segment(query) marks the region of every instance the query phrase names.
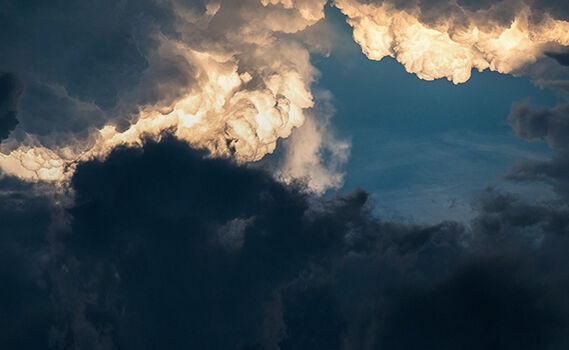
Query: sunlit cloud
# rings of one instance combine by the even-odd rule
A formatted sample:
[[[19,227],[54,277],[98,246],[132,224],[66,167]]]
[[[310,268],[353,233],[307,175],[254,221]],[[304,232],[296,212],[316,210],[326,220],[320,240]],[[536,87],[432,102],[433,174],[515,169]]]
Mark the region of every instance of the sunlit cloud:
[[[311,44],[302,41],[300,33],[324,18],[325,0],[249,0],[237,2],[208,1],[201,11],[177,1],[169,1],[175,13],[173,26],[177,35],[169,35],[156,31],[152,39],[158,43],[156,49],[147,54],[148,65],[136,87],[119,95],[114,115],[82,131],[87,137],[79,137],[73,132],[37,134],[22,127],[18,137],[6,140],[1,147],[0,164],[2,172],[28,180],[65,182],[72,176],[78,163],[95,158],[104,158],[119,145],[141,145],[147,137],[158,141],[165,131],[198,148],[207,149],[212,156],[232,158],[241,163],[258,161],[275,150],[279,139],[288,138],[295,129],[305,126],[288,146],[283,167],[277,171],[277,177],[287,182],[300,178],[307,179],[312,190],[319,192],[342,185],[341,167],[349,153],[349,143],[335,139],[321,127],[327,118],[310,112],[316,103],[311,86],[319,74],[310,61]],[[416,4],[404,6],[394,1],[335,0],[331,3],[347,16],[347,21],[353,28],[353,37],[369,60],[379,60],[387,56],[395,57],[410,72],[425,80],[445,78],[457,84],[467,82],[473,69],[515,74],[551,52],[569,44],[569,22],[557,19],[545,12],[538,15],[522,1],[506,11],[507,2],[485,8],[467,8],[453,4],[427,10]],[[92,108],[102,114],[92,102],[78,101],[76,105]],[[327,163],[320,158],[326,152],[335,159]],[[68,97],[65,87],[51,84]],[[308,112],[315,117],[306,124]]]
[[[491,8],[472,12],[457,6],[458,14],[442,12],[434,23],[423,23],[420,18],[425,15],[419,7],[397,8],[391,1],[377,2],[364,2],[356,0],[335,0],[335,4],[348,17],[347,21],[354,29],[353,37],[369,59],[378,60],[388,56],[393,57],[403,64],[408,72],[416,74],[421,79],[430,80],[445,78],[457,84],[465,82],[470,79],[472,68],[481,71],[487,69],[503,73],[514,73],[543,57],[548,49],[554,50],[556,46],[569,45],[569,22],[557,20],[546,14],[538,21],[533,20],[534,14],[529,7],[523,6],[514,15],[513,20],[504,22],[492,21],[491,12],[500,10]]]

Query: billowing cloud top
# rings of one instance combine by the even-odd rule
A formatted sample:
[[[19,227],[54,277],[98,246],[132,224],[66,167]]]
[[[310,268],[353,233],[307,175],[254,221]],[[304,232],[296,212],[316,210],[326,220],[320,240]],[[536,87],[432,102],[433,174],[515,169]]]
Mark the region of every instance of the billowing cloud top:
[[[49,96],[60,110],[49,110],[51,106],[39,106],[23,119],[23,135],[5,146],[1,164],[5,172],[16,174],[24,178],[51,180],[68,176],[77,161],[105,155],[116,145],[138,143],[142,135],[157,136],[166,129],[197,147],[203,147],[220,156],[233,156],[240,161],[254,161],[273,151],[278,138],[288,136],[293,128],[302,125],[305,117],[304,110],[313,106],[313,98],[309,88],[316,72],[310,64],[308,51],[295,41],[276,37],[280,32],[293,33],[303,29],[322,16],[322,3],[316,3],[283,4],[253,1],[192,3],[188,4],[173,2],[121,6],[105,5],[117,17],[112,24],[82,23],[89,20],[92,10],[106,10],[93,5],[80,5],[75,16],[78,28],[62,26],[47,12],[53,35],[70,35],[79,45],[83,38],[74,36],[74,31],[104,31],[94,39],[110,41],[86,50],[71,48],[74,58],[62,52],[48,58],[53,52],[32,52],[43,55],[45,61],[38,79],[30,84],[28,98]],[[92,54],[108,46],[110,58],[105,57],[94,67],[84,66],[93,60]],[[46,72],[57,68],[74,77],[44,76]],[[52,125],[43,125],[41,120],[46,111],[54,120]],[[166,19],[147,12],[156,7],[168,15]],[[61,58],[70,61],[68,67],[55,67]],[[115,62],[117,54],[126,56],[123,62]],[[39,10],[59,10],[58,5],[45,9],[37,5]],[[30,24],[23,20],[13,25],[23,27]],[[14,41],[12,50],[24,51]],[[138,26],[151,26],[140,34]],[[22,57],[21,51],[7,57]],[[143,10],[143,20],[136,19]],[[70,79],[86,79],[80,83]],[[16,4],[12,11],[20,10]],[[85,71],[72,72],[73,68]]]
[[[273,152],[278,139],[287,137],[313,115],[315,101],[311,86],[318,73],[310,62],[310,52],[321,48],[308,44],[316,40],[303,40],[302,32],[324,18],[325,0],[167,1],[146,1],[92,4],[80,2],[71,7],[63,3],[31,3],[9,5],[4,13],[1,55],[3,59],[0,69],[13,72],[22,77],[26,85],[20,109],[21,124],[1,146],[0,167],[3,172],[31,180],[64,180],[69,178],[79,161],[105,156],[118,145],[140,144],[143,137],[159,139],[165,130],[196,147],[208,149],[213,156],[232,157],[240,162],[256,161]],[[446,78],[456,83],[467,82],[473,68],[494,70],[504,73],[519,73],[526,66],[569,43],[569,24],[564,13],[549,4],[510,0],[491,2],[391,1],[336,0],[331,3],[343,12],[354,29],[354,39],[370,59],[377,60],[390,55],[422,79]],[[347,146],[322,141],[322,128],[310,127],[310,139],[314,140],[303,154],[293,150],[280,173],[283,180],[308,176],[310,185],[318,191],[341,184],[337,167],[347,155]],[[326,169],[317,158],[322,147],[331,147],[338,159],[332,169]],[[104,23],[93,19],[105,16]]]
[[[429,80],[445,78],[456,83],[463,83],[469,80],[473,67],[481,71],[487,69],[504,73],[515,73],[543,56],[547,49],[554,50],[563,45],[569,45],[569,22],[557,19],[547,12],[532,8],[532,2],[516,1],[452,1],[380,1],[336,0],[335,3],[348,18],[348,23],[354,27],[354,38],[369,59],[379,60],[387,56],[394,57],[405,66],[408,72],[417,74],[419,78]]]

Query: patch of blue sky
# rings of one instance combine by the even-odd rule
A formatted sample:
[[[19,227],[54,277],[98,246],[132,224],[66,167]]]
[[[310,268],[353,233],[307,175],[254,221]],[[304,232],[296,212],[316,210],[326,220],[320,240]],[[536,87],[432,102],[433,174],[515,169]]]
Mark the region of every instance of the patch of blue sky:
[[[486,71],[482,72],[473,71],[472,78],[464,84],[456,85],[444,79],[424,81],[406,72],[403,66],[389,57],[378,62],[367,59],[351,38],[351,29],[336,10],[327,8],[327,19],[336,36],[331,54],[327,57],[314,56],[312,62],[322,73],[315,88],[331,91],[337,111],[332,120],[332,126],[341,138],[350,139],[352,144],[351,156],[346,168],[345,184],[342,191],[349,191],[361,186],[373,194],[379,213],[382,217],[404,219],[417,222],[434,222],[444,219],[466,220],[471,217],[470,198],[489,185],[518,192],[523,196],[546,197],[552,194],[545,185],[512,183],[504,180],[503,176],[513,164],[523,159],[546,159],[554,153],[544,142],[527,142],[517,137],[509,124],[507,117],[513,103],[520,102],[551,106],[560,102],[562,98],[551,91],[542,89],[533,84],[530,79]]]

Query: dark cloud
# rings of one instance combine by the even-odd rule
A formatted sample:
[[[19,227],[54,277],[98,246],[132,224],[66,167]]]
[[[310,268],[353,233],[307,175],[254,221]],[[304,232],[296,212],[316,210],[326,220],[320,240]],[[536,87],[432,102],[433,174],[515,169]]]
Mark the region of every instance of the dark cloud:
[[[527,0],[526,3],[533,9],[544,11],[546,12],[554,18],[562,20],[569,20],[569,5],[566,1],[562,0]]]
[[[72,233],[64,240],[67,251],[77,263],[73,273],[80,279],[87,275],[94,297],[92,301],[84,300],[72,290],[63,289],[66,300],[75,299],[85,311],[80,317],[86,319],[83,328],[96,329],[98,342],[103,343],[109,339],[128,348],[141,348],[154,346],[208,348],[238,348],[254,344],[262,332],[266,311],[264,305],[270,301],[279,286],[295,278],[311,261],[315,263],[340,251],[346,224],[340,218],[328,223],[318,216],[306,215],[309,208],[306,198],[300,192],[283,187],[265,173],[238,167],[225,160],[202,160],[203,155],[178,142],[169,141],[162,145],[150,144],[142,150],[132,149],[114,152],[105,163],[88,163],[78,169],[73,181],[76,194],[76,205],[71,211],[73,222]],[[228,235],[234,235],[234,220],[247,221],[238,234],[243,235],[241,244],[231,249],[219,237],[220,231],[226,230]],[[79,344],[92,342],[92,338],[83,338],[80,334],[93,331],[74,330],[74,343]],[[140,334],[140,327],[154,329],[151,333]]]
[[[0,70],[15,72],[30,88],[24,92],[21,114],[21,125],[26,131],[41,135],[57,132],[77,133],[86,132],[88,127],[101,127],[103,123],[124,124],[140,104],[155,103],[158,98],[179,92],[182,67],[168,75],[163,66],[168,66],[173,57],[164,57],[164,64],[158,65],[160,77],[152,76],[152,85],[145,81],[145,72],[149,67],[152,54],[159,49],[158,35],[176,35],[172,27],[175,15],[169,3],[150,0],[136,1],[102,1],[95,3],[84,1],[69,2],[65,1],[43,1],[27,0],[4,2],[0,16],[0,55],[2,59]],[[121,100],[128,100],[127,109]],[[170,85],[169,91],[164,85]]]
[[[564,66],[569,66],[569,53],[547,53],[548,56],[554,59],[560,64]]]
[[[565,203],[569,203],[569,141],[569,104],[561,104],[552,108],[536,108],[525,105],[517,105],[512,111],[510,118],[513,122],[513,126],[517,134],[524,139],[531,140],[543,139],[547,140],[550,146],[560,150],[559,154],[550,160],[542,161],[525,161],[520,163],[513,168],[508,175],[510,179],[522,181],[541,181],[551,183]]]
[[[547,80],[539,79],[535,82],[541,87],[547,88],[559,91],[563,93],[569,93],[569,80]]]
[[[565,201],[569,201],[569,150],[565,150],[550,160],[544,161],[529,161],[521,162],[512,169],[508,175],[509,179],[524,181],[540,181],[552,183]]]
[[[568,105],[541,109],[518,104],[510,116],[517,134],[529,140],[543,139],[563,152],[551,161],[522,163],[509,174],[510,179],[552,182],[560,198],[546,202],[528,202],[515,195],[488,188],[473,204],[479,215],[468,225],[452,222],[419,226],[381,220],[373,215],[373,208],[365,190],[326,199],[315,199],[303,193],[301,184],[285,186],[263,171],[236,165],[228,160],[208,158],[206,154],[168,137],[161,143],[147,142],[143,148],[118,148],[105,160],[80,164],[72,180],[73,204],[63,209],[57,195],[7,176],[0,178],[0,342],[1,348],[66,348],[343,349],[564,349],[569,347],[568,255],[569,241],[569,196]],[[26,83],[22,109],[17,107],[23,84],[13,74],[0,74],[0,140],[15,127],[17,110],[26,130],[57,144],[55,134],[71,132],[77,137],[91,126],[101,126],[111,119],[120,125],[136,105],[170,103],[198,79],[195,70],[171,48],[160,48],[153,34],[179,36],[170,25],[176,16],[167,2],[143,1],[113,2],[13,1],[0,10],[1,69],[17,72]],[[482,11],[486,22],[509,23],[521,1],[433,1],[393,2],[400,7],[421,6],[423,22],[434,24],[443,16],[468,24],[464,11]],[[238,25],[229,21],[241,4],[227,2],[213,22],[210,35],[217,38]],[[200,48],[209,46],[204,33],[195,28],[184,32],[184,40]],[[538,6],[562,18],[568,12],[564,1],[546,1]],[[202,1],[180,5],[188,18],[207,10]],[[566,57],[549,55],[563,65]]]
[[[51,223],[50,203],[46,197],[35,195],[34,186],[9,177],[2,177],[0,181],[0,283],[2,287],[0,291],[0,344],[2,348],[11,349],[18,348],[22,349],[45,348],[48,342],[48,331],[55,320],[53,307],[50,298],[50,281],[47,274],[50,253],[46,234]]]
[[[561,149],[569,146],[569,112],[569,104],[561,104],[552,108],[537,108],[524,104],[519,104],[514,106],[509,118],[513,123],[513,127],[519,137],[523,138],[530,141],[539,140],[547,140],[551,147]]]
[[[524,263],[517,261],[517,257],[500,256],[496,258],[486,257],[466,262],[457,269],[450,278],[436,283],[432,286],[408,286],[393,296],[393,304],[387,305],[386,310],[376,311],[384,314],[382,318],[384,329],[377,329],[384,334],[378,341],[378,348],[397,349],[435,348],[440,349],[540,349],[562,348],[565,344],[563,330],[557,330],[555,326],[566,322],[566,315],[558,314],[557,305],[542,305],[542,300],[547,299],[546,292],[533,277],[527,278]]]
[[[57,142],[56,133],[74,132],[78,138],[83,133],[84,135],[90,126],[102,127],[106,117],[103,111],[93,103],[87,103],[71,97],[63,88],[31,81],[26,87],[26,91],[22,98],[21,109],[21,121],[26,127],[26,131],[36,134],[40,139],[44,139],[47,145],[53,144]]]
[[[306,348],[325,349],[478,348],[561,349],[568,343],[569,309],[565,295],[569,282],[566,251],[569,246],[567,232],[557,227],[543,204],[529,204],[510,194],[488,189],[477,201],[478,218],[468,227],[451,221],[424,227],[380,220],[372,214],[373,208],[364,190],[328,199],[310,198],[297,187],[284,186],[262,171],[238,166],[226,160],[204,158],[204,153],[190,148],[185,144],[168,138],[160,143],[149,142],[141,149],[118,149],[105,161],[93,161],[80,165],[73,179],[75,201],[65,214],[50,208],[48,199],[31,195],[34,191],[13,179],[5,179],[1,213],[11,221],[2,223],[3,256],[2,284],[11,286],[1,300],[9,327],[2,327],[2,343],[32,348],[44,347],[47,342],[56,348],[148,348],[291,349]],[[29,339],[22,334],[38,335]]]
[[[18,113],[18,102],[23,90],[23,83],[13,74],[0,72],[0,142],[9,136],[10,132],[15,128],[18,123],[17,115]]]
[[[156,43],[150,37],[150,33],[158,27],[166,29],[168,12],[155,1],[103,1],[95,3],[79,1],[72,5],[65,1],[57,1],[49,2],[29,0],[30,1],[10,1],[4,5],[1,15],[2,30],[0,36],[3,43],[1,52],[3,58],[2,67],[7,66],[28,77],[33,77],[45,83],[57,83],[66,88],[70,95],[79,99],[95,103],[105,110],[115,105],[118,92],[127,89],[138,82],[142,70],[146,68],[146,51],[155,47]]]

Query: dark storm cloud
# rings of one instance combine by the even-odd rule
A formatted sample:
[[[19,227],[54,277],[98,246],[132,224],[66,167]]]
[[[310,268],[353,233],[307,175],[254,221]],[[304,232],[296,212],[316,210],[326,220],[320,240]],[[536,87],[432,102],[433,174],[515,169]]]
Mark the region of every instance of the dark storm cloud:
[[[0,179],[0,316],[0,347],[5,348],[72,348],[337,349],[564,349],[569,347],[569,302],[566,296],[569,285],[569,212],[566,206],[569,193],[568,125],[566,105],[543,109],[519,105],[510,116],[517,134],[529,140],[544,139],[563,152],[551,161],[520,164],[510,175],[511,179],[553,182],[560,198],[547,202],[528,202],[515,195],[488,188],[473,204],[479,215],[468,225],[452,222],[423,227],[381,220],[373,215],[373,206],[364,190],[330,199],[315,199],[301,192],[301,185],[285,186],[264,172],[240,166],[225,160],[203,158],[205,154],[169,138],[161,143],[148,142],[142,149],[116,149],[107,160],[81,163],[72,181],[75,202],[64,214],[56,209],[49,194],[38,195],[34,186],[6,177]],[[172,15],[167,5],[146,1],[84,3],[20,1],[0,11],[1,67],[19,73],[27,81],[20,118],[28,130],[39,135],[81,131],[121,117],[114,109],[172,100],[195,79],[193,68],[173,53],[158,53],[151,31],[176,36],[168,26]],[[462,1],[453,6],[441,1],[421,1],[425,21],[435,21],[441,13],[461,18],[463,10],[489,10],[496,22],[511,21],[513,1]],[[20,88],[13,75],[0,78],[0,112],[14,120]],[[540,5],[562,16],[564,3],[551,1]],[[202,3],[186,5],[188,13],[205,11]],[[223,7],[221,19],[230,17],[232,7]],[[122,97],[130,104],[118,107]],[[43,142],[58,142],[53,136]]]
[[[25,185],[13,180],[3,188],[20,189],[2,194],[7,200],[1,210],[12,220],[2,228],[3,240],[13,253],[4,255],[3,285],[12,285],[12,293],[1,300],[12,305],[6,317],[12,328],[1,328],[4,344],[48,342],[55,348],[169,348],[252,349],[393,349],[427,347],[443,349],[478,348],[557,349],[567,345],[569,306],[564,296],[569,283],[567,270],[567,232],[548,224],[554,221],[539,204],[528,204],[510,194],[488,189],[477,201],[478,216],[471,228],[450,221],[426,227],[379,220],[372,213],[373,207],[364,191],[328,199],[312,199],[296,188],[283,185],[264,172],[235,165],[226,160],[204,159],[204,154],[169,138],[161,143],[148,143],[141,149],[118,149],[105,162],[93,161],[80,165],[73,179],[75,202],[65,215],[55,215],[44,198],[23,195]],[[29,326],[37,337],[29,339],[10,329],[26,330]],[[56,225],[59,220],[70,223],[65,229]]]
[[[0,347],[7,349],[22,349],[45,348],[48,341],[48,331],[55,320],[50,297],[50,283],[47,273],[49,254],[46,234],[51,223],[49,203],[47,197],[35,195],[34,186],[9,177],[1,177],[0,182],[0,283],[2,287],[0,291]]]
[[[6,73],[0,71],[0,142],[9,136],[10,132],[15,128],[18,123],[17,115],[18,113],[18,102],[23,90],[23,84],[14,74]]]
[[[268,307],[280,287],[296,277],[307,265],[340,252],[347,223],[338,218],[328,222],[318,216],[306,215],[309,205],[305,196],[278,183],[265,173],[234,166],[225,160],[201,160],[203,155],[178,142],[169,141],[162,145],[150,144],[142,150],[127,150],[114,152],[105,163],[88,163],[79,168],[73,180],[76,196],[76,206],[70,211],[73,218],[72,233],[65,239],[66,253],[73,256],[76,266],[70,273],[92,285],[93,300],[83,300],[74,289],[62,288],[65,299],[77,299],[73,306],[83,308],[85,319],[80,328],[73,330],[73,341],[79,345],[93,341],[92,337],[83,337],[82,333],[91,334],[97,329],[96,341],[101,343],[112,342],[131,348],[155,347],[238,348],[256,343],[269,312]],[[227,249],[227,243],[220,240],[220,232],[229,235],[243,235],[238,246]],[[235,233],[236,220],[248,221]],[[141,327],[151,327],[152,332],[140,333]]]

